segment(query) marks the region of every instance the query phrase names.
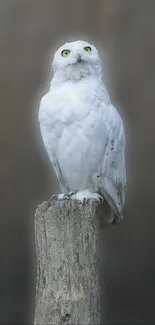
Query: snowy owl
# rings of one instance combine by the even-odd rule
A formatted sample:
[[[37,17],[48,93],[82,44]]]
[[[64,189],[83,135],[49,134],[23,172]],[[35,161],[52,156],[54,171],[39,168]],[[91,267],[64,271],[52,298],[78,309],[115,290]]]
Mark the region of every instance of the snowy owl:
[[[125,200],[126,177],[125,158],[125,133],[122,119],[116,109],[111,103],[108,92],[102,80],[102,70],[101,61],[97,49],[92,45],[84,41],[76,41],[66,44],[59,48],[54,55],[53,64],[53,71],[54,73],[49,92],[41,100],[39,112],[39,120],[41,133],[44,145],[59,181],[62,193],[54,196],[57,200],[70,199],[77,200],[84,204],[90,199],[99,200],[101,205],[104,200],[109,208],[109,216],[108,223],[114,222],[118,222],[123,219],[122,212]]]

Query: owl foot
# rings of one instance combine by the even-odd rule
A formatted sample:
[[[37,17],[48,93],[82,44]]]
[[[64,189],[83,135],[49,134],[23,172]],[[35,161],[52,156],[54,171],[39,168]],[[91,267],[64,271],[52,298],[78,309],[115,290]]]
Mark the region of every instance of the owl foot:
[[[51,199],[54,200],[54,199],[57,200],[62,200],[69,199],[69,196],[66,194],[56,194],[52,196]]]
[[[72,195],[71,198],[73,200],[77,200],[81,202],[82,204],[83,205],[87,203],[90,199],[97,200],[99,202],[103,202],[103,198],[100,194],[91,192],[89,190],[85,190],[83,191],[77,191],[76,194]]]
[[[58,194],[56,194],[51,197],[52,201],[53,199],[58,200],[69,200],[72,196],[73,194],[74,196],[74,192],[70,192],[67,194],[62,194],[64,193]]]

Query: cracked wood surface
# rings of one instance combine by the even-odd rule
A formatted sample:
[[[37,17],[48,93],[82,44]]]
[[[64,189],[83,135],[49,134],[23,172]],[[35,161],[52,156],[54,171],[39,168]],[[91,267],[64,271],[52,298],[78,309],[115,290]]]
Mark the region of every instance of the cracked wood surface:
[[[35,324],[100,324],[100,295],[99,274],[98,257],[99,253],[98,246],[99,219],[98,215],[98,204],[92,200],[84,206],[76,202],[70,201],[59,201],[53,200],[50,207],[48,202],[44,202],[37,208],[35,218],[36,254],[37,252],[37,275],[36,298]]]

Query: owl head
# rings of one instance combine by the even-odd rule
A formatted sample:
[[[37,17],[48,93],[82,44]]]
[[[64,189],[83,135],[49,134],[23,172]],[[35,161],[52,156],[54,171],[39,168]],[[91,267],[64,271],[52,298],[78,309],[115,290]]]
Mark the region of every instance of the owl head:
[[[67,43],[60,47],[55,53],[53,61],[53,69],[55,74],[56,72],[60,76],[66,80],[70,79],[77,80],[87,77],[89,75],[95,75],[99,77],[101,74],[101,61],[99,56],[98,51],[95,47],[87,42],[78,40],[80,41],[76,41],[69,43]]]

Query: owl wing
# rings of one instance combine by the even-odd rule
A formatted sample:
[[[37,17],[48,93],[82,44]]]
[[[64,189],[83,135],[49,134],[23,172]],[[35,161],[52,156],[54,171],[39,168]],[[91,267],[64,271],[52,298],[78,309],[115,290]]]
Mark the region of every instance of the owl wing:
[[[122,119],[116,109],[113,105],[109,105],[108,110],[108,114],[103,117],[104,121],[104,132],[106,139],[104,154],[101,163],[100,170],[98,176],[96,173],[96,183],[99,188],[102,194],[111,208],[115,215],[119,217],[119,219],[122,218],[122,211],[124,206],[125,200],[126,179],[125,156],[125,148],[126,144],[125,133]]]

